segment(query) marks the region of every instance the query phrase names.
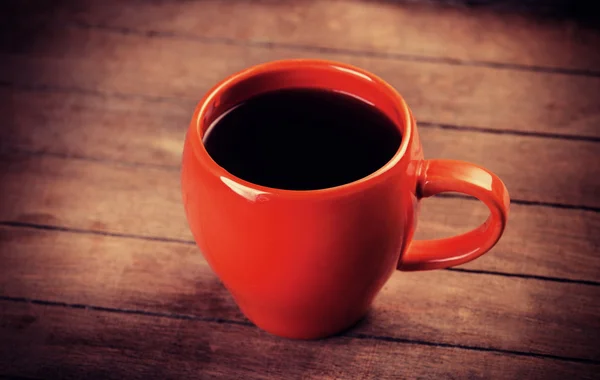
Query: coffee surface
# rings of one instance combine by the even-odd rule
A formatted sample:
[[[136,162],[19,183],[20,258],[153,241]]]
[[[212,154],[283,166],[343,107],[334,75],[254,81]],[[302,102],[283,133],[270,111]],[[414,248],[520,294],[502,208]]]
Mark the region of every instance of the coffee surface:
[[[255,184],[281,189],[298,190],[323,189],[349,183],[367,176],[384,166],[393,156],[400,146],[401,136],[394,123],[374,106],[360,99],[338,92],[310,89],[286,89],[261,94],[232,108],[210,126],[204,139],[206,149],[215,162],[233,175]]]

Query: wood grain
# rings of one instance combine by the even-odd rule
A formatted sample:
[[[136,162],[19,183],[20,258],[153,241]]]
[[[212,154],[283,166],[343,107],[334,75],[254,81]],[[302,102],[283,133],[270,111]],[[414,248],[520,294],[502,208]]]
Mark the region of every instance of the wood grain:
[[[189,100],[178,100],[173,102],[155,101],[133,97],[117,97],[91,93],[46,91],[37,89],[13,89],[0,86],[0,116],[5,122],[0,130],[0,149],[52,154],[64,156],[171,166],[179,166],[186,130],[196,103]]]
[[[116,165],[78,160],[12,154],[0,156],[0,193],[4,194],[0,206],[0,220],[32,223],[115,233],[185,240],[192,240],[184,215],[179,188],[179,171],[141,166]],[[600,243],[600,213],[578,210],[512,205],[511,216],[506,233],[491,253],[463,267],[472,269],[487,270],[580,280],[597,281],[600,270],[600,257],[595,254]],[[424,201],[417,234],[418,238],[436,238],[453,235],[476,226],[487,217],[487,209],[477,202],[467,200],[431,198]]]
[[[4,311],[0,326],[0,334],[6,339],[0,349],[0,373],[19,376],[102,379],[134,379],[229,378],[260,379],[282,378],[291,379],[321,379],[342,378],[346,379],[449,378],[519,378],[536,379],[593,378],[599,366],[562,361],[485,352],[343,337],[314,342],[285,340],[271,336],[252,327],[194,320],[186,320],[15,303],[0,302],[0,308]]]
[[[83,157],[171,166],[179,166],[184,136],[195,105],[190,101],[175,102],[134,98],[116,98],[90,94],[5,89],[0,89],[0,115],[7,123],[0,133],[2,148],[51,153],[63,156]],[[568,141],[527,136],[499,135],[469,131],[446,130],[434,128],[419,128],[426,157],[456,159],[478,163],[497,173],[506,184],[512,198],[533,202],[557,203],[576,206],[600,207],[600,175],[600,157],[597,143],[585,141]],[[552,163],[541,168],[539,162]]]
[[[42,11],[37,6],[33,13],[40,17],[51,15],[53,19],[62,22],[76,22],[88,25],[141,30],[200,37],[206,39],[256,43],[267,42],[294,46],[300,49],[317,49],[350,50],[370,54],[386,54],[398,59],[438,59],[453,64],[483,64],[490,63],[513,66],[565,69],[583,72],[600,72],[600,53],[596,47],[600,45],[600,33],[597,29],[579,24],[573,20],[541,17],[478,8],[429,6],[399,1],[363,1],[359,0],[309,1],[200,1],[180,2],[135,0],[125,3],[117,1],[88,0],[81,2],[60,4]]]
[[[197,101],[208,88],[227,75],[257,63],[286,58],[319,58],[339,60],[362,67],[381,76],[397,89],[407,100],[419,121],[423,122],[490,129],[600,138],[600,130],[596,127],[600,120],[600,77],[569,76],[560,74],[503,70],[487,67],[460,66],[429,62],[396,61],[374,57],[303,51],[284,48],[255,47],[225,44],[207,44],[200,41],[102,30],[71,27],[57,27],[49,30],[37,31],[27,44],[0,47],[0,81],[21,85],[56,86],[87,89],[108,93],[134,93],[157,97],[177,97]]]
[[[392,276],[376,300],[369,317],[349,332],[355,336],[377,336],[453,345],[534,353],[595,360],[600,360],[600,348],[596,343],[600,336],[600,322],[596,317],[600,311],[600,286],[594,286],[482,275],[470,275],[448,271],[432,271],[421,273],[397,273]],[[240,322],[245,321],[231,298],[195,248],[187,244],[149,241],[63,232],[4,227],[0,229],[0,258],[4,264],[0,272],[2,295],[152,312],[173,313],[209,319],[222,319]]]

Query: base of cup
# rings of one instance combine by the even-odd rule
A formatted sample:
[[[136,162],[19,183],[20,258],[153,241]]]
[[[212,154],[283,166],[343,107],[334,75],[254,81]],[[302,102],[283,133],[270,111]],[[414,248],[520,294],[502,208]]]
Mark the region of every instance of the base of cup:
[[[276,315],[260,310],[254,310],[251,306],[238,303],[239,308],[248,319],[259,328],[273,335],[284,338],[298,340],[311,340],[322,339],[341,334],[358,324],[368,313],[368,308],[356,312],[339,319],[309,318],[291,320],[280,318]]]

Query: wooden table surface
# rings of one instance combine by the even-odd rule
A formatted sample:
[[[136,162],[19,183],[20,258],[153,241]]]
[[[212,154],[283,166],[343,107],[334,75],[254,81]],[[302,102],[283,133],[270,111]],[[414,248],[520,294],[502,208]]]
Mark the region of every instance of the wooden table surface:
[[[448,8],[383,1],[88,1],[51,2],[8,0],[0,10],[0,378],[157,378],[290,379],[303,378],[378,379],[431,378],[568,379],[600,377],[600,33],[595,27],[570,20],[471,8]],[[512,197],[511,215],[505,236],[488,255],[459,268],[418,273],[396,273],[385,286],[366,319],[343,335],[319,341],[291,341],[266,334],[245,319],[195,246],[185,220],[180,198],[179,171],[183,138],[195,104],[209,87],[226,75],[260,62],[293,57],[327,58],[358,65],[383,77],[403,94],[418,119],[426,157],[468,160],[486,166],[504,179]],[[450,196],[424,200],[418,234],[420,238],[442,237],[470,229],[486,217],[487,208],[471,199]]]

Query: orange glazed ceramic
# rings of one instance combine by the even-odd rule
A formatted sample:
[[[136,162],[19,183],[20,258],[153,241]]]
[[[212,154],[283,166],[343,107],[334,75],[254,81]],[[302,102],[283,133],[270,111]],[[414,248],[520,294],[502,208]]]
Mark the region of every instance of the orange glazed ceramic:
[[[425,160],[415,120],[403,98],[388,84],[376,76],[359,68],[336,62],[317,60],[285,60],[258,65],[233,75],[216,85],[200,102],[195,112],[185,140],[182,168],[182,191],[186,214],[194,238],[211,267],[231,293],[244,314],[259,327],[279,336],[308,339],[329,336],[350,327],[365,315],[374,298],[395,270],[408,271],[439,269],[462,264],[477,258],[492,248],[501,236],[506,226],[509,209],[509,195],[503,182],[488,170],[470,163],[445,160]],[[305,191],[284,190],[256,185],[235,177],[214,162],[203,145],[203,137],[210,125],[232,107],[258,94],[284,88],[313,88],[340,91],[355,95],[375,105],[393,121],[402,134],[402,141],[397,152],[387,164],[365,178],[336,187]],[[413,241],[420,199],[443,192],[458,192],[477,197],[489,207],[490,215],[480,227],[462,235],[433,241]]]

